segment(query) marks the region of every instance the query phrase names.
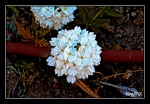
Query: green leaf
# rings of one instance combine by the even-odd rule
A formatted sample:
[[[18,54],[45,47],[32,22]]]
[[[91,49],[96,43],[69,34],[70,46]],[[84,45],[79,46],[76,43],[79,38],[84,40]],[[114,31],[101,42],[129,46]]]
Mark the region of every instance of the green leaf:
[[[19,93],[18,91],[17,95],[19,98],[22,92],[22,90],[20,86],[19,87],[19,91],[18,89]]]
[[[100,11],[96,14],[95,19],[98,17],[103,17],[106,13],[106,11],[111,7],[107,6],[104,6],[106,7],[102,7]]]
[[[16,30],[16,27],[13,20],[11,20],[9,25],[9,29],[13,30],[12,31],[12,34],[15,34]]]
[[[85,8],[87,7],[81,6],[78,7],[79,11],[79,15],[80,17],[83,21],[85,23],[89,20],[90,16],[88,10]]]
[[[12,66],[7,66],[7,68],[9,68],[13,70],[14,72],[18,74],[18,71]]]
[[[110,10],[107,10],[106,14],[110,16],[117,17],[122,17],[123,16],[122,13],[119,12],[113,9],[108,9]]]
[[[91,28],[96,35],[98,33],[98,29],[95,27],[91,27]]]
[[[24,95],[26,91],[26,87],[25,82],[23,82],[24,90],[23,89],[23,93]]]
[[[12,10],[15,17],[15,18],[18,17],[19,13],[19,12],[16,8],[15,6],[8,6],[8,8],[10,8]]]
[[[97,27],[104,26],[104,25],[109,23],[110,21],[110,19],[96,19],[92,22],[92,26]]]
[[[14,25],[14,21],[12,20],[11,19],[9,26],[9,28],[13,30]]]

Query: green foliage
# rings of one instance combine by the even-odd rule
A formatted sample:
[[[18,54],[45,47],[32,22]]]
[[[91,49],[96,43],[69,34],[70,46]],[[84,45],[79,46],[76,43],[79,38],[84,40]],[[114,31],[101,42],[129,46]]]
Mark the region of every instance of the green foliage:
[[[86,7],[81,7],[83,6],[79,7],[78,6],[79,11],[80,19],[82,19],[84,23],[86,23],[90,17],[88,10],[87,11]]]
[[[15,6],[7,6],[9,11],[10,10],[11,10],[13,14],[12,15],[10,18],[12,18],[14,20],[18,19],[15,17],[18,17],[19,13],[19,12],[16,8]],[[6,10],[8,13],[7,9]]]
[[[10,23],[6,23],[6,29],[9,31],[11,31],[13,36],[15,36],[16,41],[18,41],[18,38],[20,38],[20,35],[18,31],[14,22],[17,20],[18,20],[19,12],[16,8],[15,6],[7,6],[6,10],[6,14],[7,22],[8,22]],[[9,18],[7,15],[8,11],[9,12],[13,13],[12,14]],[[9,40],[9,39],[8,38],[8,40]]]
[[[122,17],[123,15],[119,12],[113,9],[109,9],[106,11],[106,15],[107,15],[115,17]]]
[[[109,23],[110,21],[110,19],[97,19],[93,20],[92,26],[97,27],[99,27]]]
[[[17,75],[16,79],[17,77],[17,82],[16,82],[11,90],[7,95],[8,97],[12,97],[10,96],[14,97],[21,98],[25,97],[26,89],[26,81],[23,77],[23,75],[26,75],[24,74],[28,72],[34,67],[34,63],[32,62],[28,62],[25,60],[20,60],[22,61],[21,65],[18,61],[13,65],[15,66],[11,65],[10,65],[6,67],[14,71]]]
[[[104,6],[106,7],[101,7],[101,10],[96,14],[100,17],[102,17],[106,14],[106,10],[107,11],[111,8],[108,6]]]
[[[104,26],[105,24],[109,24],[110,20],[111,19],[95,19],[93,22],[92,26],[91,27],[92,30],[96,33],[98,33],[98,29],[97,28],[101,26]]]
[[[96,34],[98,30],[98,27],[102,27],[106,25],[107,24],[109,24],[111,20],[108,18],[104,19],[104,16],[107,15],[114,17],[121,17],[122,15],[120,12],[116,11],[109,6],[101,7],[99,8],[101,8],[98,13],[94,16],[90,16],[90,14],[87,8],[83,6],[79,6],[78,8],[79,10],[79,14],[81,21],[82,19],[82,24],[86,25],[86,28],[89,28],[90,27]]]
[[[17,97],[20,98],[24,98],[25,97],[26,87],[25,82],[21,83],[24,85],[22,86],[18,86]]]
[[[7,68],[9,68],[15,72],[17,74],[19,74],[17,69],[15,68],[13,67],[15,66],[7,66]]]

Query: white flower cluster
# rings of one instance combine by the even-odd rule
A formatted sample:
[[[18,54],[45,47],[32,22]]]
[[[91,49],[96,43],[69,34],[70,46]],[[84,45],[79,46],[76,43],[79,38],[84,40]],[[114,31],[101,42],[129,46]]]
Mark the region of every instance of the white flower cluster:
[[[63,30],[58,31],[58,35],[57,38],[51,38],[50,45],[55,47],[51,49],[51,56],[50,56],[45,60],[47,61],[49,66],[55,66],[55,74],[57,74],[59,76],[65,75],[67,76],[67,80],[70,84],[71,81],[72,85],[76,80],[76,78],[81,79],[89,78],[88,77],[88,75],[93,75],[93,74],[95,71],[94,65],[96,66],[100,64],[101,59],[100,54],[102,53],[101,48],[101,47],[97,45],[97,41],[95,40],[96,36],[94,33],[95,32],[89,32],[85,29],[81,30],[81,28],[77,26],[74,29],[70,30]]]
[[[35,16],[36,20],[37,21],[39,22],[41,27],[46,28],[46,27],[53,28],[56,30],[59,30],[60,29],[65,25],[70,22],[74,20],[74,18],[75,18],[73,14],[74,12],[77,8],[76,6],[57,6],[59,7],[51,6],[31,6],[31,10]]]

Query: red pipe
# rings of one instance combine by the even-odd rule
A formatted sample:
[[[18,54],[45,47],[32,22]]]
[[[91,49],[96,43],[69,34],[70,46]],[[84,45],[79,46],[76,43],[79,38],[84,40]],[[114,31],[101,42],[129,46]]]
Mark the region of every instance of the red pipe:
[[[112,62],[127,62],[140,63],[144,63],[144,52],[143,51],[135,50],[104,50],[103,48],[101,56],[103,61]]]
[[[135,50],[109,50],[103,49],[102,52],[101,56],[102,60],[102,61],[111,62],[125,62],[140,63],[144,63],[144,53],[143,51]],[[6,45],[6,53],[18,54],[23,55],[33,56],[42,57],[48,57],[50,53],[50,47],[37,47],[33,44],[24,44],[13,42],[7,42]]]
[[[50,53],[50,47],[38,47],[33,44],[24,44],[13,42],[6,42],[6,53],[18,54],[23,55],[33,56],[42,57],[48,57]]]

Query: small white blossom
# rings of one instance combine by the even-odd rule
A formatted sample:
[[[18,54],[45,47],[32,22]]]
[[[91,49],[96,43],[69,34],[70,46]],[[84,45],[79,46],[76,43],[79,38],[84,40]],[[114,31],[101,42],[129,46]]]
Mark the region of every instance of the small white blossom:
[[[76,64],[74,62],[70,62],[69,65],[68,74],[71,76],[76,76],[76,75],[78,72],[78,68]]]
[[[45,20],[45,24],[47,27],[52,28],[53,27],[53,22],[50,19],[47,19]],[[42,23],[43,25],[44,23]],[[42,21],[43,22],[43,21]]]
[[[67,17],[69,20],[69,22],[73,21],[75,17],[74,16],[73,14],[69,14],[71,15],[67,15]]]
[[[56,62],[57,58],[58,60],[57,56],[52,57],[51,55],[50,57],[47,57],[49,58],[45,61],[47,61],[49,66],[55,66]]]
[[[56,68],[55,73],[62,75],[61,76],[66,73],[66,72],[68,69],[69,65],[67,61],[61,60],[57,60],[56,63]]]
[[[57,46],[59,41],[58,40],[57,38],[51,38],[52,40],[50,42],[51,46]]]
[[[60,20],[61,18],[61,23],[65,25],[70,22],[70,19],[68,17],[68,15],[67,15],[63,13],[62,13],[61,17]]]
[[[76,49],[74,48],[69,48],[69,46],[67,46],[64,51],[64,55],[63,53],[64,57],[64,59],[69,61],[70,62],[76,61],[75,60],[77,56]]]
[[[95,65],[96,66],[100,64],[101,59],[99,55],[100,54],[102,53],[100,52],[98,52],[95,47],[92,52],[91,50],[91,53],[89,53],[88,57],[90,60],[90,65]]]
[[[88,56],[88,53],[86,52],[77,52],[77,57],[75,61],[76,64],[79,65],[88,66],[86,65],[90,64],[90,59],[86,56]]]
[[[63,36],[65,36],[65,32],[66,34],[68,32],[66,28],[65,30],[62,30],[58,31],[57,39],[62,40]]]
[[[85,51],[90,52],[92,51],[91,43],[87,37],[82,37],[80,42],[82,47]]]
[[[68,74],[67,79],[67,80],[70,84],[71,81],[72,85],[76,80],[76,77],[74,76],[69,76]]]
[[[73,47],[77,45],[78,36],[77,35],[72,32],[74,31],[69,30],[71,31],[66,32],[64,36],[62,37],[61,42],[65,43],[69,46],[73,46]]]
[[[44,16],[47,18],[51,17],[53,14],[55,7],[51,6],[49,7],[42,7],[40,13],[39,11],[39,15]]]

